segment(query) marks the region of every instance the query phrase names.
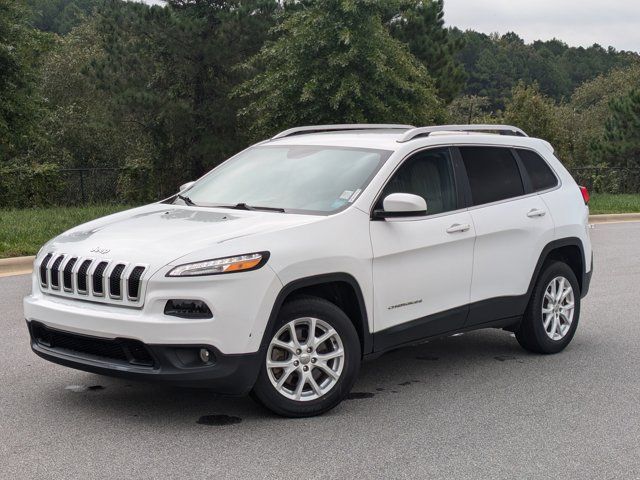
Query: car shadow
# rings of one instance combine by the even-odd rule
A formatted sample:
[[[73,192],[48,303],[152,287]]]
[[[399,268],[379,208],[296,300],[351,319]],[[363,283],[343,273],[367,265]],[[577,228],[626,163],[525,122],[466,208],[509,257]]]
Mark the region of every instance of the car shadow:
[[[509,370],[521,368],[527,363],[533,364],[541,357],[529,354],[520,348],[512,334],[499,330],[485,330],[456,336],[444,337],[420,344],[401,348],[387,353],[373,360],[364,362],[357,381],[347,400],[366,400],[387,394],[412,395],[408,387],[428,390],[435,383],[440,384],[460,375],[476,376],[497,368],[506,369],[505,375],[510,375]],[[66,386],[52,401],[59,401],[78,412],[107,419],[118,417],[147,424],[185,421],[205,425],[232,425],[248,419],[263,420],[278,418],[247,396],[241,397],[231,397],[218,395],[206,389],[173,387],[112,378],[77,371],[73,383]],[[344,413],[345,409],[340,407],[327,414],[338,415]]]

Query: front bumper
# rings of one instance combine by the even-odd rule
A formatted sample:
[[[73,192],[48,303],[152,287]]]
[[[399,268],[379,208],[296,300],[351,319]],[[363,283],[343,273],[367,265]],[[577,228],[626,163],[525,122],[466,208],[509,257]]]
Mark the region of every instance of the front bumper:
[[[187,387],[206,387],[218,393],[233,395],[242,395],[248,393],[254,385],[260,366],[260,353],[238,354],[222,354],[217,348],[207,345],[172,345],[146,344],[136,340],[127,338],[110,338],[85,335],[52,328],[35,321],[28,321],[32,349],[39,356],[54,363],[81,370],[104,375],[138,380],[158,382]],[[210,353],[209,361],[203,362],[199,356],[200,348],[206,348]]]
[[[146,286],[145,300],[140,309],[49,294],[41,292],[37,275],[33,277],[32,294],[24,298],[24,318],[44,324],[50,328],[84,335],[107,338],[123,337],[136,340],[149,345],[209,345],[228,355],[253,353],[258,351],[274,301],[282,286],[271,269],[266,266],[258,270],[232,275],[171,279],[164,275],[164,270],[154,275]],[[212,312],[212,318],[184,318],[164,314],[166,303],[173,299],[190,299],[205,302]]]

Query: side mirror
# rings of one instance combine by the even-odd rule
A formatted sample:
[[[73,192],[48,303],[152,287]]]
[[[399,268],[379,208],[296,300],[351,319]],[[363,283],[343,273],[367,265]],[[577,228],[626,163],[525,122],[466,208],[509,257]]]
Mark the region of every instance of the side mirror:
[[[179,187],[179,192],[182,192],[190,188],[195,182],[196,181],[192,181],[184,184]]]
[[[375,210],[373,216],[378,219],[404,217],[410,217],[426,215],[427,211],[427,205],[425,199],[417,195],[405,193],[393,193],[384,198],[383,203],[383,210]]]

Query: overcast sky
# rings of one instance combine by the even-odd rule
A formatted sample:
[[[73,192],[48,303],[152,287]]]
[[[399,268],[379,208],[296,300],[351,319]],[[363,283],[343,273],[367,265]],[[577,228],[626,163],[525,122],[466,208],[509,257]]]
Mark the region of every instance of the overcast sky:
[[[573,46],[588,46],[597,43],[605,47],[612,46],[620,50],[632,50],[640,53],[640,0],[445,0],[445,20],[448,25],[489,33],[495,32],[504,33],[511,31],[516,32],[528,42],[539,39],[546,39],[558,38]],[[148,3],[161,3],[161,0],[142,0]]]
[[[462,29],[470,29],[486,33],[496,32],[503,33],[510,31],[516,32],[528,42],[538,39],[547,39],[558,38],[573,46],[589,46],[596,43],[606,47],[611,46],[621,50],[631,50],[640,52],[640,0],[454,0],[445,0],[445,20],[448,25],[456,26]]]

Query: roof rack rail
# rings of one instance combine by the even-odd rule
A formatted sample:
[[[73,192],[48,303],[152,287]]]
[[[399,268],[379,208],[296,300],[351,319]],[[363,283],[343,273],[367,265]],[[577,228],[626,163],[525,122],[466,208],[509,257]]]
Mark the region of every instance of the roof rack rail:
[[[529,136],[521,129],[510,125],[495,125],[484,124],[480,125],[444,125],[415,128],[404,133],[403,136],[396,142],[403,143],[418,137],[427,136],[435,132],[494,132],[502,135],[521,136],[525,137]]]
[[[292,128],[281,132],[271,138],[271,140],[302,134],[327,132],[336,131],[364,130],[395,129],[415,129],[415,127],[411,125],[391,124],[338,124],[334,125],[303,126]]]

